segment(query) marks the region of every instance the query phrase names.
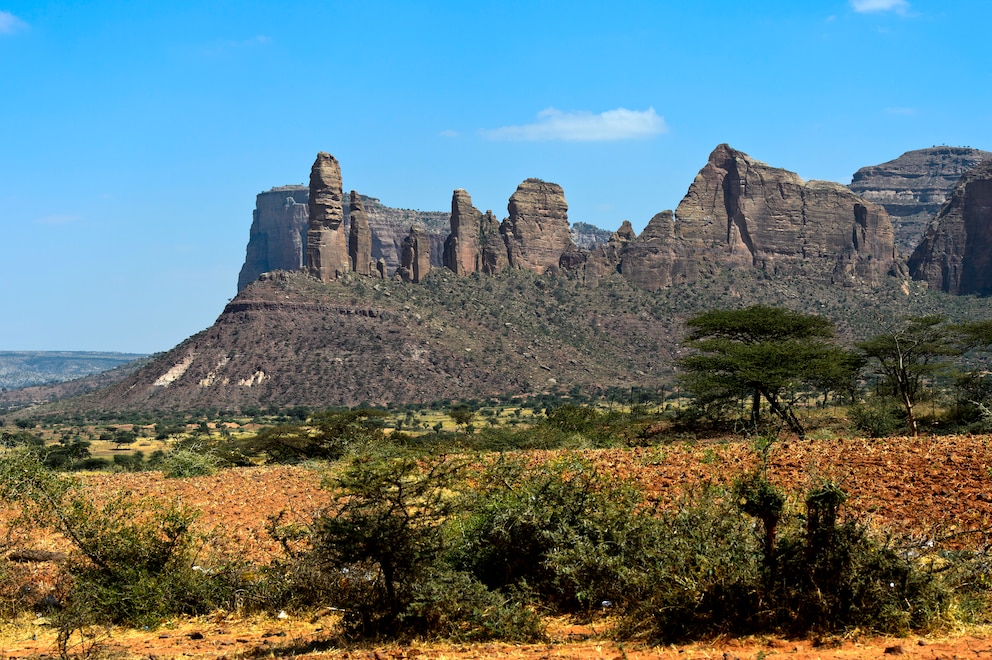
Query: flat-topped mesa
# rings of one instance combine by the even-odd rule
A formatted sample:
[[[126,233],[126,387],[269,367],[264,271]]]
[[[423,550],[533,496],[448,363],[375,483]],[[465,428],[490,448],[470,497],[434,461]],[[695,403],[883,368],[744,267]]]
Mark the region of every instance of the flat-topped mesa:
[[[563,254],[578,251],[570,235],[567,214],[567,205],[561,186],[530,177],[520,184],[508,203],[509,216],[503,223],[500,230],[505,240],[509,267],[532,270],[540,274],[553,267],[557,268]]]
[[[697,176],[671,219],[657,216],[641,236],[629,244],[620,270],[650,289],[697,277],[701,273],[726,268],[756,267],[774,274],[806,274],[837,283],[862,282],[875,285],[888,273],[895,260],[891,222],[882,207],[862,199],[842,185],[819,181],[805,182],[794,173],[762,163],[724,144],[717,147]]]
[[[309,221],[307,202],[309,193],[307,186],[291,185],[275,187],[257,195],[246,253],[246,257],[238,278],[238,291],[243,290],[263,273],[275,270],[299,270],[303,268],[306,249],[306,237]]]
[[[911,254],[922,238],[929,222],[934,218],[961,177],[984,161],[992,157],[992,152],[964,147],[937,146],[929,148],[908,151],[891,161],[859,169],[854,175],[849,188],[858,195],[885,208],[894,227],[896,251],[902,255]]]
[[[482,213],[472,205],[471,196],[463,189],[456,189],[453,193],[451,207],[450,234],[444,242],[443,265],[458,275],[467,275],[482,270],[482,253],[480,243],[481,226],[483,218]]]
[[[348,242],[345,236],[345,228],[342,201],[342,183],[339,163],[333,156],[325,152],[319,152],[311,170],[309,190],[309,228],[307,234],[307,266],[311,275],[325,282],[339,277],[352,269],[348,255]]]
[[[910,258],[908,264],[911,276],[915,279],[926,281],[931,287],[952,294],[992,294],[992,161],[987,161],[962,177],[937,215],[927,228],[922,240]]]
[[[415,283],[421,282],[430,271],[431,266],[430,257],[430,237],[420,225],[413,225],[408,236],[404,241],[402,248],[401,265],[395,273],[404,281]]]
[[[371,275],[377,270],[372,258],[372,234],[367,216],[361,198],[356,191],[351,190],[349,201],[349,240],[348,251],[352,271],[362,275]]]

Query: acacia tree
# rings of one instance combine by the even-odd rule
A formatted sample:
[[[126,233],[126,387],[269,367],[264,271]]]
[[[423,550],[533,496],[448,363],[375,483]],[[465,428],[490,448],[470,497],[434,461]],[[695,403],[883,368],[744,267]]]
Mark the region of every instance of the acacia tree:
[[[762,398],[773,414],[780,418],[801,438],[805,438],[805,428],[795,413],[794,407],[802,394],[811,390],[832,391],[848,386],[860,365],[855,355],[833,344],[833,324],[825,318],[766,306],[758,305],[738,310],[714,310],[690,318],[687,322],[690,331],[685,345],[698,351],[679,361],[684,374],[681,380],[694,397],[697,404],[706,407],[725,407],[749,398],[751,402],[750,420],[756,424],[760,419]]]
[[[944,365],[945,359],[961,354],[964,348],[957,335],[958,329],[948,327],[945,316],[937,315],[905,318],[901,327],[873,337],[856,346],[869,358],[900,400],[907,413],[907,419],[914,436],[918,434],[918,424],[915,412],[915,407],[927,379],[934,377]],[[976,343],[980,343],[982,329],[975,326]]]

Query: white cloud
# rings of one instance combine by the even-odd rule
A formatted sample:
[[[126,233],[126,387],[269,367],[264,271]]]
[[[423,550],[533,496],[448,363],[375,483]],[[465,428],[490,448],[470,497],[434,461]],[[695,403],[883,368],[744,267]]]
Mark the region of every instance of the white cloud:
[[[532,141],[560,140],[565,141],[608,141],[649,138],[668,131],[664,119],[651,107],[643,112],[619,108],[596,114],[587,111],[563,112],[551,107],[538,113],[536,122],[517,126],[509,126],[483,131],[483,135],[493,140]]]
[[[446,129],[441,131],[438,135],[442,137],[449,138],[455,138],[459,136],[458,132],[454,130],[450,129]]]
[[[862,13],[889,11],[894,11],[900,13],[905,13],[909,8],[909,4],[907,0],[850,0],[850,3],[855,12]]]
[[[0,34],[12,34],[28,27],[27,23],[10,13],[5,11],[0,11]]]

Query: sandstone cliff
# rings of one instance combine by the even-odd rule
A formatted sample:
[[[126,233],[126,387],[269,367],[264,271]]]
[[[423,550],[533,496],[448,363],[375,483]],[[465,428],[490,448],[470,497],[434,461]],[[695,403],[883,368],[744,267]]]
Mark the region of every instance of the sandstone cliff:
[[[333,156],[325,152],[319,152],[311,170],[309,192],[309,228],[307,234],[307,244],[306,261],[308,270],[312,276],[326,282],[339,277],[351,270],[349,261],[342,200],[342,186],[340,165]]]
[[[908,264],[912,278],[928,282],[931,287],[953,294],[992,294],[992,160],[977,167],[961,178],[947,201],[927,228],[923,239],[910,258]]]
[[[567,205],[561,186],[534,178],[529,178],[520,184],[508,203],[509,216],[503,223],[500,230],[504,237],[507,248],[509,267],[531,270],[539,274],[551,267],[557,267],[563,254],[577,249],[571,238],[567,217]]]
[[[936,214],[960,178],[983,161],[992,157],[992,152],[968,148],[941,146],[907,152],[895,159],[878,165],[861,168],[854,174],[850,189],[860,196],[885,208],[893,224],[897,252],[902,255],[909,255],[920,241],[929,222]]]
[[[299,270],[303,268],[306,248],[306,235],[309,223],[308,205],[309,191],[306,186],[279,186],[258,194],[256,198],[256,207],[253,214],[245,260],[238,279],[238,291],[242,290],[262,273],[277,270]]]
[[[430,257],[431,241],[421,225],[415,225],[410,228],[410,232],[403,244],[401,264],[396,273],[403,281],[418,283],[422,281],[430,271],[431,265]]]
[[[888,272],[894,263],[892,226],[883,208],[860,198],[839,184],[815,181],[805,182],[793,172],[771,167],[723,144],[712,152],[707,163],[694,180],[672,218],[664,213],[656,216],[642,234],[627,247],[619,270],[642,286],[654,289],[724,268],[758,268],[773,274],[804,274],[835,283],[863,282],[876,285]]]
[[[472,205],[471,196],[463,189],[456,189],[453,194],[450,227],[451,232],[444,244],[442,264],[457,275],[465,275],[481,271],[482,259],[480,241],[481,224],[483,216],[481,212]]]
[[[306,267],[306,235],[309,224],[309,186],[293,185],[276,187],[257,196],[246,256],[238,281],[239,292],[264,273],[276,270],[300,270]],[[379,199],[359,194],[370,227],[373,262],[383,261],[385,272],[391,273],[400,266],[400,250],[411,225],[417,223],[423,225],[431,243],[432,266],[441,266],[440,257],[450,215],[446,212],[427,212],[395,208],[383,205]],[[342,208],[346,230],[350,237],[351,204],[349,198],[344,198]]]
[[[368,218],[360,197],[354,189],[350,194],[349,225],[349,257],[351,261],[352,271],[362,275],[371,275],[375,269],[373,265],[372,254],[372,236]]]

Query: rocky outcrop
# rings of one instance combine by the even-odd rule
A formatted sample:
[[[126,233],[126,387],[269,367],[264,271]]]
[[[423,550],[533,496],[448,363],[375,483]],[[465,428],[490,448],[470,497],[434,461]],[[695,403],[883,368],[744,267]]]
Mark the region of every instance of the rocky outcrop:
[[[480,220],[480,232],[479,237],[481,256],[480,272],[491,275],[501,272],[507,268],[509,263],[507,249],[500,223],[492,211],[487,210]]]
[[[452,209],[450,221],[450,234],[444,242],[442,265],[458,275],[467,275],[482,270],[482,258],[480,242],[480,233],[483,214],[473,206],[470,195],[463,189],[455,189],[452,198]]]
[[[595,246],[604,244],[608,242],[612,236],[612,232],[597,227],[588,223],[580,222],[571,223],[570,230],[570,234],[574,244],[579,248],[583,250],[592,250]]]
[[[353,271],[361,275],[371,275],[375,269],[372,257],[372,236],[369,222],[360,197],[354,189],[350,192],[349,209],[349,256]]]
[[[675,281],[685,279],[684,262],[678,253],[673,211],[665,210],[655,215],[649,222],[640,236],[633,240],[629,240],[619,246],[620,259],[619,272],[634,285],[652,291],[670,286]]]
[[[242,290],[264,273],[274,270],[300,270],[304,266],[307,230],[309,223],[308,203],[309,191],[308,186],[278,186],[257,195],[246,253],[246,257],[238,278],[238,292]]]
[[[567,217],[567,205],[561,186],[534,178],[529,178],[519,185],[509,201],[508,208],[509,216],[503,223],[500,230],[506,242],[509,267],[531,270],[541,274],[550,267],[557,267],[562,254],[576,251],[576,247],[571,238]]]
[[[422,226],[415,225],[410,228],[410,232],[403,244],[401,264],[396,273],[403,281],[418,283],[422,281],[430,271],[431,266],[430,257],[430,240]]]
[[[816,181],[806,183],[796,174],[764,164],[724,144],[713,150],[706,166],[700,171],[673,216],[663,212],[654,218],[642,234],[629,244],[622,257],[621,272],[644,288],[655,289],[723,268],[760,268],[772,274],[803,274],[838,283],[878,283],[888,272],[894,261],[892,226],[883,208],[860,198],[840,184]]]
[[[412,224],[420,224],[431,243],[432,266],[442,266],[442,258],[444,241],[449,232],[450,214],[446,211],[421,211],[384,206],[379,199],[362,195],[362,200],[372,233],[372,252],[374,260],[384,259],[390,272],[400,266],[402,246]],[[345,210],[347,218],[348,208],[346,204]]]
[[[909,255],[920,241],[929,222],[936,214],[960,178],[983,161],[992,157],[992,152],[968,148],[941,146],[907,152],[895,159],[878,165],[861,168],[854,174],[850,189],[860,196],[885,208],[894,227],[896,251],[902,255]]]
[[[319,152],[311,170],[309,193],[309,228],[307,234],[307,265],[309,273],[322,281],[329,281],[340,277],[351,269],[349,260],[342,201],[342,184],[340,167],[337,160],[331,155],[325,152]]]
[[[930,286],[952,294],[992,294],[992,160],[972,170],[959,181],[945,204],[927,228],[922,241],[909,259],[910,274],[914,279],[926,281]]]

